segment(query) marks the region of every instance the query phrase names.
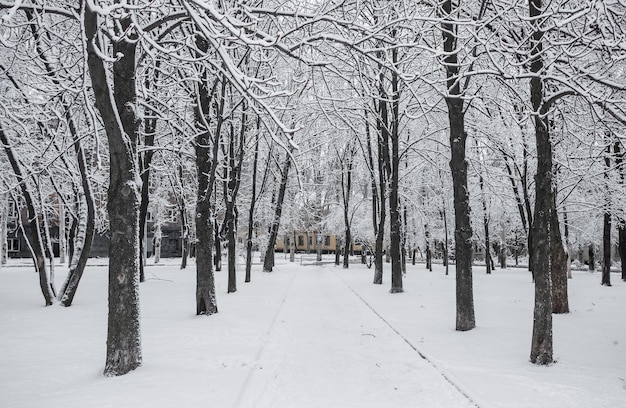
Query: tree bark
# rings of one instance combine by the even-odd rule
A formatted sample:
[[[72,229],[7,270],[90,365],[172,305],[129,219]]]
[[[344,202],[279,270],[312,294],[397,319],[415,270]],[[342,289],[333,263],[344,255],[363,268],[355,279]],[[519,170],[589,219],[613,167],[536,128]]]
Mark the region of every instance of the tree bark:
[[[618,248],[621,264],[621,277],[623,281],[626,281],[626,221],[621,216],[618,220]],[[614,144],[614,151],[616,166],[619,176],[619,182],[622,187],[625,183],[626,170],[625,168],[624,157],[626,153],[626,150],[622,150],[621,142],[618,139]]]
[[[291,151],[286,156],[285,162],[281,171],[281,180],[277,199],[275,203],[275,211],[273,221],[270,227],[270,232],[263,265],[263,272],[272,272],[274,264],[274,249],[279,229],[283,203],[286,192],[289,173],[291,165]]]
[[[231,121],[230,132],[230,137],[228,149],[228,166],[229,174],[224,185],[225,191],[225,198],[226,214],[225,219],[228,250],[228,294],[237,291],[236,278],[237,215],[238,213],[236,204],[241,178],[241,167],[243,160],[244,149],[247,126],[247,120],[246,103],[243,101],[238,141],[236,139],[234,126]]]
[[[84,270],[88,261],[95,233],[95,205],[87,171],[87,166],[77,130],[68,110],[66,114],[71,132],[74,139],[74,147],[81,177],[82,188],[85,204],[81,203],[80,197],[77,197],[79,209],[85,208],[84,214],[81,214],[81,219],[79,228],[79,245],[73,243],[72,252],[70,259],[70,268],[66,280],[59,293],[60,304],[67,307],[71,306]]]
[[[141,187],[141,192],[139,214],[139,220],[140,252],[144,257],[147,235],[146,231],[147,227],[147,218],[150,195],[149,186],[152,159],[154,155],[154,144],[157,126],[157,121],[156,112],[150,108],[145,111],[144,128],[145,133],[143,146],[144,150],[141,155],[140,161]],[[156,60],[153,76],[145,81],[145,86],[148,90],[156,81],[160,73],[161,59]],[[140,262],[140,282],[145,281],[145,261]]]
[[[0,194],[0,265],[5,265],[7,262],[8,246],[7,233],[8,211],[8,207],[9,203],[8,198],[8,193],[4,193]]]
[[[550,257],[552,288],[552,313],[559,314],[569,313],[568,292],[567,269],[567,255],[564,248],[561,236],[557,210],[556,205],[556,193],[553,188],[552,206],[551,210],[550,229]]]
[[[384,76],[381,71],[379,78],[379,93],[377,125],[378,171],[378,183],[380,190],[378,205],[378,224],[376,230],[374,257],[375,274],[374,279],[374,284],[382,284],[383,278],[383,265],[384,237],[386,218],[386,209],[387,203],[386,192],[388,179],[391,175],[391,162],[389,148],[389,116],[387,102],[388,96],[385,89]],[[386,255],[389,255],[388,250]]]
[[[111,89],[107,81],[105,64],[94,47],[104,50],[99,31],[98,13],[87,5],[85,9],[84,27],[86,35],[88,65],[97,107],[104,123],[109,146],[110,162],[110,172],[107,207],[110,225],[109,264],[109,304],[106,365],[103,373],[107,376],[122,375],[140,366],[142,362],[139,311],[139,244],[138,227],[139,193],[137,182],[137,130],[134,103],[136,97],[135,86],[135,53],[136,41],[128,40],[125,35],[113,44],[113,55],[123,56],[113,63],[113,101],[111,97]],[[132,28],[130,15],[118,19],[122,31]]]
[[[195,116],[196,124],[199,130],[195,140],[196,165],[198,185],[196,207],[196,315],[210,315],[218,313],[215,288],[213,265],[214,230],[213,209],[211,197],[215,184],[218,159],[220,135],[223,124],[224,94],[226,85],[225,81],[216,79],[211,90],[208,89],[208,75],[206,71],[201,71],[201,80],[198,85],[197,103],[195,109]],[[205,54],[208,49],[208,41],[196,34],[195,42],[200,54]],[[216,105],[216,122],[213,129],[210,117],[210,110],[213,105]],[[218,101],[213,100],[217,93],[216,87],[220,85],[220,97]]]
[[[539,16],[543,13],[542,0],[529,0],[529,10],[533,30],[531,40],[531,71],[534,75],[530,81],[530,92],[537,151],[537,173],[535,177],[535,197],[534,220],[532,226],[532,246],[533,258],[532,267],[535,283],[535,295],[533,329],[530,361],[535,364],[544,365],[553,363],[552,316],[552,301],[550,271],[550,229],[552,202],[552,184],[553,174],[552,149],[549,132],[548,121],[545,116],[547,107],[543,106],[543,99],[544,93],[543,82],[540,77],[544,68],[542,56],[543,49],[542,42],[543,32],[540,28]]]
[[[391,286],[390,293],[403,293],[401,253],[401,223],[399,195],[399,183],[400,161],[399,145],[400,143],[400,101],[399,78],[395,69],[392,73],[392,119],[390,136],[391,144],[391,153],[390,196],[389,200],[390,218],[390,246],[389,250],[391,258]],[[398,50],[394,47],[392,50],[392,61],[395,67],[398,61]],[[395,31],[392,35],[395,39]]]
[[[346,251],[344,251],[343,264],[343,268],[349,268],[349,251],[347,250],[352,241],[350,215],[350,200],[352,188],[352,175],[355,151],[350,141],[350,146],[346,146],[343,159],[341,160],[343,164],[342,168],[341,179],[343,210],[345,234],[344,239]]]
[[[610,276],[611,258],[611,210],[610,195],[606,192],[606,198],[603,227],[603,252],[602,273],[601,284],[605,286],[611,286]],[[608,144],[606,149],[605,162],[605,175],[604,175],[607,192],[609,188],[608,182],[609,174],[608,174],[611,164],[610,160],[611,148],[610,144]]]
[[[453,0],[446,0],[442,4],[443,20],[441,24],[442,28],[444,55],[444,67],[446,75],[447,95],[445,99],[448,110],[451,155],[450,166],[452,175],[455,217],[456,295],[456,330],[461,331],[472,330],[475,326],[472,274],[472,263],[473,255],[469,197],[467,181],[466,141],[467,137],[464,127],[464,115],[459,76],[460,67],[458,59],[457,42],[457,25],[451,21],[451,15],[453,11]]]
[[[28,221],[30,237],[25,234],[25,238],[29,241],[29,245],[32,250],[34,265],[39,276],[40,288],[42,292],[46,306],[52,305],[54,300],[54,294],[52,290],[49,272],[46,263],[44,246],[35,205],[32,195],[27,186],[27,181],[22,172],[20,164],[16,156],[9,139],[3,128],[0,127],[0,141],[3,147],[11,165],[20,187],[22,195],[26,203],[28,214]]]
[[[481,192],[482,197],[481,198],[483,210],[483,223],[485,238],[484,237],[485,247],[485,253],[486,273],[491,274],[492,270],[491,257],[490,253],[489,220],[487,207],[487,203],[485,198],[484,187],[484,182],[481,169],[481,173],[479,176],[479,184]]]
[[[257,133],[255,141],[254,156],[252,166],[251,194],[249,211],[248,212],[248,225],[246,245],[246,261],[245,282],[251,282],[252,255],[254,226],[254,219],[256,200],[257,178],[258,166],[259,144],[260,117],[257,120]]]
[[[624,222],[622,221],[617,228],[617,232],[619,252],[619,256],[622,262],[622,280],[626,283],[626,226],[624,226]]]

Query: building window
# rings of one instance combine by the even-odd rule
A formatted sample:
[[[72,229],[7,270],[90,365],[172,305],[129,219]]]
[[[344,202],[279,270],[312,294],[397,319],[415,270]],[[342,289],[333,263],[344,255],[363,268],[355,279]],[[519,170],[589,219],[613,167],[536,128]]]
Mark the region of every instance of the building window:
[[[178,212],[177,208],[171,208],[169,209],[168,210],[168,217],[167,221],[173,223],[177,223],[178,221]]]
[[[326,246],[330,246],[330,236],[326,235],[324,238],[324,245]]]
[[[20,242],[18,238],[8,238],[7,243],[9,253],[10,252],[19,252],[20,248]]]
[[[302,247],[303,245],[304,247],[304,237],[301,235],[299,235],[298,238],[298,246]]]
[[[8,216],[9,219],[13,220],[18,218],[18,212],[17,205],[14,201],[10,201],[9,205]]]

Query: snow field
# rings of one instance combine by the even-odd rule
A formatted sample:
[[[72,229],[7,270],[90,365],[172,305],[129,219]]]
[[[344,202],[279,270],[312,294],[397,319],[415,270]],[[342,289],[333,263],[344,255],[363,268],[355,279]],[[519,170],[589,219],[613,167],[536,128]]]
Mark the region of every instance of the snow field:
[[[105,358],[107,267],[89,265],[72,307],[44,307],[34,269],[13,264],[0,268],[0,407],[195,407],[207,405],[226,407],[472,407],[474,402],[481,407],[616,408],[626,406],[626,326],[620,313],[626,309],[626,285],[614,274],[612,288],[601,287],[599,273],[576,272],[570,282],[570,315],[554,316],[555,365],[540,368],[528,363],[532,325],[533,288],[529,273],[521,269],[497,270],[489,277],[480,266],[473,269],[477,329],[462,333],[454,331],[454,267],[448,277],[439,264],[429,273],[423,265],[409,266],[404,282],[405,293],[389,295],[389,270],[382,285],[372,285],[373,270],[353,263],[348,270],[332,265],[294,265],[279,257],[274,273],[264,275],[255,264],[251,283],[245,284],[240,272],[237,293],[226,294],[226,271],[216,273],[219,314],[212,316],[195,316],[195,264],[182,271],[174,259],[146,269],[147,281],[141,284],[143,352],[145,365],[124,377],[106,378],[101,375]],[[57,267],[58,285],[66,271]]]

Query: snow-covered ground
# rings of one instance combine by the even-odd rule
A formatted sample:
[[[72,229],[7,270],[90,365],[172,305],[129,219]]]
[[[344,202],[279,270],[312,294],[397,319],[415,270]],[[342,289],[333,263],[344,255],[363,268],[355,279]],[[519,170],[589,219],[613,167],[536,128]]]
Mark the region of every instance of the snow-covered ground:
[[[175,259],[147,269],[147,281],[141,284],[143,353],[145,365],[124,377],[106,378],[101,375],[105,356],[107,297],[105,260],[91,260],[72,307],[45,307],[32,266],[14,261],[0,268],[0,407],[90,408],[95,407],[287,407],[291,408],[312,407],[478,407],[619,408],[626,406],[626,285],[617,273],[612,275],[613,287],[601,287],[599,273],[575,272],[570,284],[570,314],[554,316],[555,365],[539,368],[528,362],[532,326],[533,288],[529,273],[522,269],[497,270],[489,277],[482,267],[474,267],[474,283],[477,329],[464,333],[454,331],[454,271],[447,277],[439,264],[429,273],[422,265],[409,265],[402,294],[389,294],[389,270],[382,286],[372,284],[373,270],[353,263],[348,270],[330,264],[292,263],[277,255],[277,266],[272,274],[260,273],[260,265],[255,265],[251,283],[244,283],[241,272],[236,294],[226,294],[226,272],[216,272],[219,314],[212,316],[195,316],[195,266],[192,261],[186,270],[180,270]],[[60,286],[66,269],[57,267],[57,281]]]

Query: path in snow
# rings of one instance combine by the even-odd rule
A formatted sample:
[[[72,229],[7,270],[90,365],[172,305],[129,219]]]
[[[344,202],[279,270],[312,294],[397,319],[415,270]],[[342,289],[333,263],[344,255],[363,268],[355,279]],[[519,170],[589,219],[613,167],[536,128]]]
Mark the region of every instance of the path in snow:
[[[292,271],[294,275],[284,300],[269,330],[267,338],[260,347],[257,361],[243,385],[235,406],[240,407],[276,408],[283,407],[343,407],[420,406],[433,408],[440,407],[471,407],[475,406],[425,360],[343,283],[332,268],[299,266]]]

